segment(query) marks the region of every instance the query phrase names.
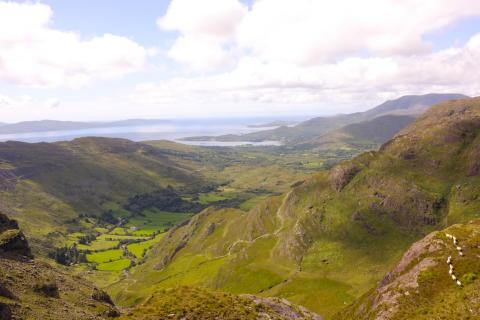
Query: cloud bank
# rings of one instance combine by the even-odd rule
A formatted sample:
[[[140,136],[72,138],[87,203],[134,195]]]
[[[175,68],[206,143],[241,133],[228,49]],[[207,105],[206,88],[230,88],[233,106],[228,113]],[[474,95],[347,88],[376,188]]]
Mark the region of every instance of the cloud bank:
[[[147,52],[142,46],[127,38],[111,34],[106,34],[89,39],[83,39],[76,33],[58,30],[51,27],[53,15],[52,10],[46,5],[39,3],[30,3],[0,2],[0,82],[35,87],[57,87],[61,86],[78,87],[83,86],[96,79],[110,79],[141,70],[145,67]]]
[[[434,51],[425,36],[433,32],[438,32],[468,17],[480,15],[480,2],[471,0],[366,0],[362,1],[258,0],[249,8],[237,0],[172,0],[168,10],[158,21],[160,29],[178,32],[178,36],[169,52],[170,58],[199,72],[194,76],[178,77],[164,81],[138,84],[131,96],[133,101],[144,104],[170,104],[179,102],[195,104],[251,103],[323,105],[328,104],[347,105],[373,103],[403,94],[433,92],[458,92],[474,94],[480,91],[480,73],[471,71],[480,69],[480,33],[461,46]]]

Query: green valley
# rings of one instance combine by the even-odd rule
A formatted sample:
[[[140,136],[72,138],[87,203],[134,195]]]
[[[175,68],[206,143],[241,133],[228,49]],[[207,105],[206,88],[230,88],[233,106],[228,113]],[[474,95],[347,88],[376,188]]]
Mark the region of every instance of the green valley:
[[[371,305],[371,300],[382,300],[371,290],[381,281],[382,285],[394,280],[389,275],[413,243],[433,231],[475,219],[480,211],[479,194],[480,98],[444,102],[415,117],[387,115],[334,130],[295,148],[291,145],[264,147],[196,147],[165,141],[133,142],[121,139],[83,138],[67,142],[30,144],[17,142],[0,143],[0,211],[16,220],[30,242],[35,256],[69,275],[90,281],[88,286],[101,288],[122,313],[122,319],[154,319],[159,316],[192,319],[265,319],[375,319],[382,305]],[[473,288],[478,271],[474,262],[461,264],[462,268],[473,267],[462,279],[465,290]],[[415,318],[407,297],[393,302],[395,306],[405,302],[404,313],[396,313],[398,319]],[[422,268],[422,276],[435,280],[437,271]],[[436,313],[425,303],[423,314],[447,314],[439,308]],[[376,146],[390,136],[395,136],[375,151]],[[231,315],[226,313],[225,305],[234,305]],[[359,140],[376,142],[357,144]],[[358,141],[345,139],[349,135]]]
[[[328,318],[359,297],[377,283],[386,272],[394,266],[411,243],[434,230],[455,223],[465,222],[475,217],[480,210],[478,182],[478,156],[480,125],[480,99],[471,99],[445,103],[434,107],[376,152],[369,152],[336,166],[329,172],[320,173],[299,184],[285,194],[265,200],[247,212],[236,209],[208,209],[192,218],[188,223],[172,229],[155,247],[145,263],[131,270],[130,276],[108,289],[119,304],[131,305],[146,298],[156,290],[169,288],[174,285],[199,285],[231,292],[281,297],[307,307]]]
[[[165,0],[118,1],[0,0],[0,320],[480,320],[480,45],[480,0],[360,0]]]

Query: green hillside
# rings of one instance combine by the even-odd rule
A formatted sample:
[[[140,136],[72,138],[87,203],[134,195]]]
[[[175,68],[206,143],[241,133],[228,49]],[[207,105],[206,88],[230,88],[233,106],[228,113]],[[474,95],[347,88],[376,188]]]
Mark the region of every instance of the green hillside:
[[[206,148],[189,146],[165,141],[156,141],[137,143],[121,139],[95,138],[82,138],[68,142],[31,144],[18,142],[0,143],[0,211],[16,218],[26,234],[32,241],[34,253],[52,258],[64,265],[74,264],[73,271],[103,286],[118,280],[126,270],[144,261],[154,243],[158,241],[161,234],[207,207],[233,207],[243,210],[248,210],[266,197],[284,192],[296,181],[304,179],[324,165],[349,157],[348,153],[343,154],[329,153],[315,155],[310,153],[282,155],[276,150],[249,148]]]
[[[321,150],[337,148],[349,148],[355,150],[376,150],[384,143],[389,140],[404,128],[414,121],[415,117],[407,115],[393,115],[388,115],[380,116],[371,120],[351,124],[325,134],[297,145],[297,148]]]
[[[294,320],[298,319],[307,320],[321,320],[321,317],[311,312],[300,306],[296,306],[285,300],[274,298],[261,298],[250,295],[241,295],[239,296],[227,293],[214,291],[196,287],[185,287],[181,286],[165,290],[161,290],[152,295],[146,302],[132,310],[127,311],[125,315],[119,319],[126,320],[132,319],[139,320],[174,319],[178,320],[182,319],[201,320],[219,319],[226,320],[235,320],[239,319],[246,320]]]
[[[354,318],[372,288],[396,265],[410,245],[430,232],[477,218],[480,211],[480,98],[446,102],[433,107],[376,151],[370,151],[335,166],[329,171],[321,171],[366,149],[373,148],[412,120],[408,115],[387,115],[350,125],[328,133],[333,143],[321,144],[309,149],[293,149],[272,147],[216,148],[195,147],[163,141],[137,143],[122,139],[84,138],[68,142],[31,144],[16,142],[0,143],[0,212],[15,218],[33,245],[32,252],[51,264],[62,264],[61,269],[36,261],[26,264],[22,259],[2,260],[2,270],[12,270],[12,279],[26,279],[26,283],[13,281],[8,289],[29,302],[17,314],[42,311],[36,306],[45,302],[29,297],[52,290],[69,299],[80,298],[75,310],[88,303],[93,286],[83,279],[81,291],[72,290],[68,279],[65,287],[58,272],[64,272],[66,277],[82,277],[107,290],[115,303],[127,308],[124,317],[135,319],[151,319],[168,312],[178,318],[203,316],[223,317],[226,304],[234,304],[231,317],[263,317],[294,319],[302,313],[306,319],[317,316],[297,306],[304,306],[327,319],[344,314]],[[18,227],[3,218],[8,227],[1,230],[0,247],[22,251],[23,257],[31,254]],[[445,315],[440,306],[424,304],[422,314]],[[91,303],[87,309],[101,318],[111,309]],[[37,269],[43,282],[33,287],[26,285],[32,283]],[[475,269],[463,281],[476,283]],[[414,308],[406,308],[400,316],[414,316]],[[14,304],[6,297],[6,308],[12,312]],[[186,297],[177,305],[172,297]],[[367,316],[379,312],[375,305]],[[55,279],[56,290],[47,279]]]
[[[179,285],[200,285],[236,293],[253,293],[257,295],[282,297],[309,308],[328,318],[369,290],[398,260],[411,243],[433,230],[455,223],[465,222],[478,215],[480,205],[478,201],[480,168],[480,98],[442,103],[434,107],[376,152],[365,153],[326,172],[320,173],[297,185],[284,195],[267,199],[248,212],[234,209],[208,209],[191,219],[188,223],[172,229],[155,247],[145,263],[130,270],[130,276],[108,289],[117,302],[128,305],[140,302],[156,290]]]
[[[2,210],[16,218],[27,235],[33,238],[35,250],[60,246],[68,234],[93,229],[104,212],[112,210],[114,216],[120,217],[127,214],[122,207],[131,197],[171,186],[178,188],[193,185],[200,187],[208,187],[209,181],[194,171],[194,169],[178,161],[173,161],[166,156],[158,152],[152,147],[120,139],[82,138],[71,142],[30,144],[18,142],[0,143],[0,178],[3,186],[0,190],[0,198],[2,202]]]
[[[480,249],[478,245],[480,240],[480,222],[478,219],[465,224],[456,224],[440,232],[434,232],[411,246],[394,269],[387,274],[378,286],[370,291],[353,304],[334,317],[339,320],[384,319],[401,320],[412,319],[478,319],[480,312],[480,302],[478,298],[480,282]],[[462,249],[461,256],[452,241],[446,234],[457,237],[458,244]],[[452,274],[450,276],[449,258],[451,256]],[[453,280],[452,275],[457,278],[459,283]]]
[[[312,320],[322,320],[319,316],[300,306],[296,306],[283,299],[267,299],[249,295],[236,295],[199,288],[179,287],[156,292],[145,302],[134,309],[122,310],[123,317],[108,295],[80,277],[71,275],[66,268],[59,268],[33,258],[29,245],[23,233],[19,230],[17,222],[0,213],[0,320],[25,319],[36,319],[53,320],[70,318],[76,320],[90,319],[103,320],[121,317],[121,319],[157,319],[161,318],[178,319],[256,319],[291,320],[299,319]]]
[[[78,277],[74,277],[67,272],[52,266],[45,262],[32,259],[28,243],[15,221],[0,213],[0,318],[5,320],[16,319],[37,319],[54,320],[67,318],[76,320],[87,319],[105,319],[118,316],[119,312],[116,308],[108,295],[104,292],[94,287],[94,285]]]

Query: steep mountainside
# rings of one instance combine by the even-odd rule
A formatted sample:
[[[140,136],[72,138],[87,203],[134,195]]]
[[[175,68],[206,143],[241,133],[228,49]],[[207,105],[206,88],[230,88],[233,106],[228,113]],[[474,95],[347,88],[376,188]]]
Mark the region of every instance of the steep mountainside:
[[[350,306],[334,317],[340,320],[385,319],[394,320],[427,319],[479,319],[480,312],[480,220],[475,220],[465,224],[457,224],[439,232],[434,232],[411,246],[394,269],[385,276],[378,287],[372,290]],[[454,236],[457,240],[457,245],[453,244],[453,239],[449,235]],[[461,253],[457,250],[457,246],[461,248]]]
[[[187,186],[193,184],[200,187],[209,183],[185,162],[174,161],[167,155],[150,146],[120,139],[83,138],[72,141],[52,144],[46,143],[31,144],[19,142],[0,143],[0,211],[8,214],[18,220],[26,234],[35,239],[34,245],[48,247],[61,239],[61,234],[83,227],[91,227],[91,223],[78,218],[82,216],[99,217],[105,210],[112,209],[120,212],[120,206],[133,196],[137,194],[147,193],[169,185],[176,187]]]
[[[25,236],[18,228],[17,222],[0,213],[0,320],[28,319],[57,320],[62,319],[85,320],[103,320],[120,317],[120,312],[115,306],[108,294],[78,276],[72,276],[67,268],[60,269],[45,262],[34,260]],[[294,320],[298,319],[311,320],[322,320],[319,316],[302,307],[294,305],[283,299],[269,299],[246,295],[240,296],[197,288],[178,287],[155,293],[143,304],[132,310],[126,310],[121,319],[129,320],[152,319],[211,319]]]
[[[351,114],[328,117],[317,117],[301,123],[292,127],[283,126],[275,129],[267,130],[240,135],[228,135],[216,137],[205,137],[187,138],[184,140],[207,140],[230,141],[251,141],[255,142],[268,140],[279,141],[294,145],[300,143],[304,143],[320,136],[328,132],[353,123],[372,120],[372,119],[389,114],[404,115],[419,115],[429,107],[433,105],[447,100],[462,99],[468,98],[467,96],[459,94],[427,94],[416,96],[404,96],[394,100],[390,100],[370,110]],[[396,118],[390,118],[391,121]]]
[[[377,149],[382,144],[390,139],[401,130],[410,124],[416,119],[412,116],[402,115],[384,115],[370,120],[351,124],[323,135],[319,137],[298,145],[298,148],[313,149],[318,150],[336,148]]]
[[[461,94],[427,94],[423,95],[411,95],[403,96],[397,99],[387,101],[378,106],[363,113],[363,116],[369,118],[376,117],[388,114],[407,115],[411,115],[420,114],[427,110],[430,106],[449,100],[465,99],[470,97]]]
[[[172,229],[158,244],[144,264],[130,270],[130,276],[108,289],[116,300],[124,304],[136,304],[159,288],[168,288],[178,284],[199,285],[222,289],[235,293],[253,293],[257,295],[282,297],[307,307],[328,318],[366,292],[394,265],[412,242],[432,231],[453,223],[465,222],[479,215],[480,203],[480,98],[445,102],[432,108],[382,147],[380,151],[366,153],[303,182],[299,182],[286,195],[270,198],[248,212],[232,209],[208,209],[192,218],[189,222]]]
[[[4,320],[17,319],[43,319],[47,320],[70,319],[82,320],[87,319],[105,319],[120,315],[106,293],[97,289],[91,284],[77,277],[73,277],[68,274],[43,262],[32,260],[29,247],[27,241],[15,222],[0,213],[0,319]]]

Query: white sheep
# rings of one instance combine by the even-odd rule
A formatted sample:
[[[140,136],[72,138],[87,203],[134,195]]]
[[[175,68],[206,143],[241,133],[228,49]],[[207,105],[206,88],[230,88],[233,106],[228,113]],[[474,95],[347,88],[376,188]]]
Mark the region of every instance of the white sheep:
[[[451,264],[452,258],[450,255],[447,259],[447,264]]]
[[[453,274],[453,270],[451,268],[449,271],[450,276],[451,275]]]
[[[453,270],[454,268],[452,264],[449,265],[450,270]]]
[[[451,239],[452,237],[452,235],[447,233],[446,236],[447,238]]]
[[[458,242],[456,238],[454,236],[453,238],[453,242],[456,246],[458,243]]]
[[[455,280],[457,279],[455,275],[452,274],[451,276],[452,280],[456,281]]]
[[[462,251],[462,248],[459,246],[458,246],[455,248],[459,251]]]
[[[461,282],[458,280],[456,282],[458,286],[462,286]]]
[[[463,252],[461,250],[459,253],[460,256],[464,256]]]

